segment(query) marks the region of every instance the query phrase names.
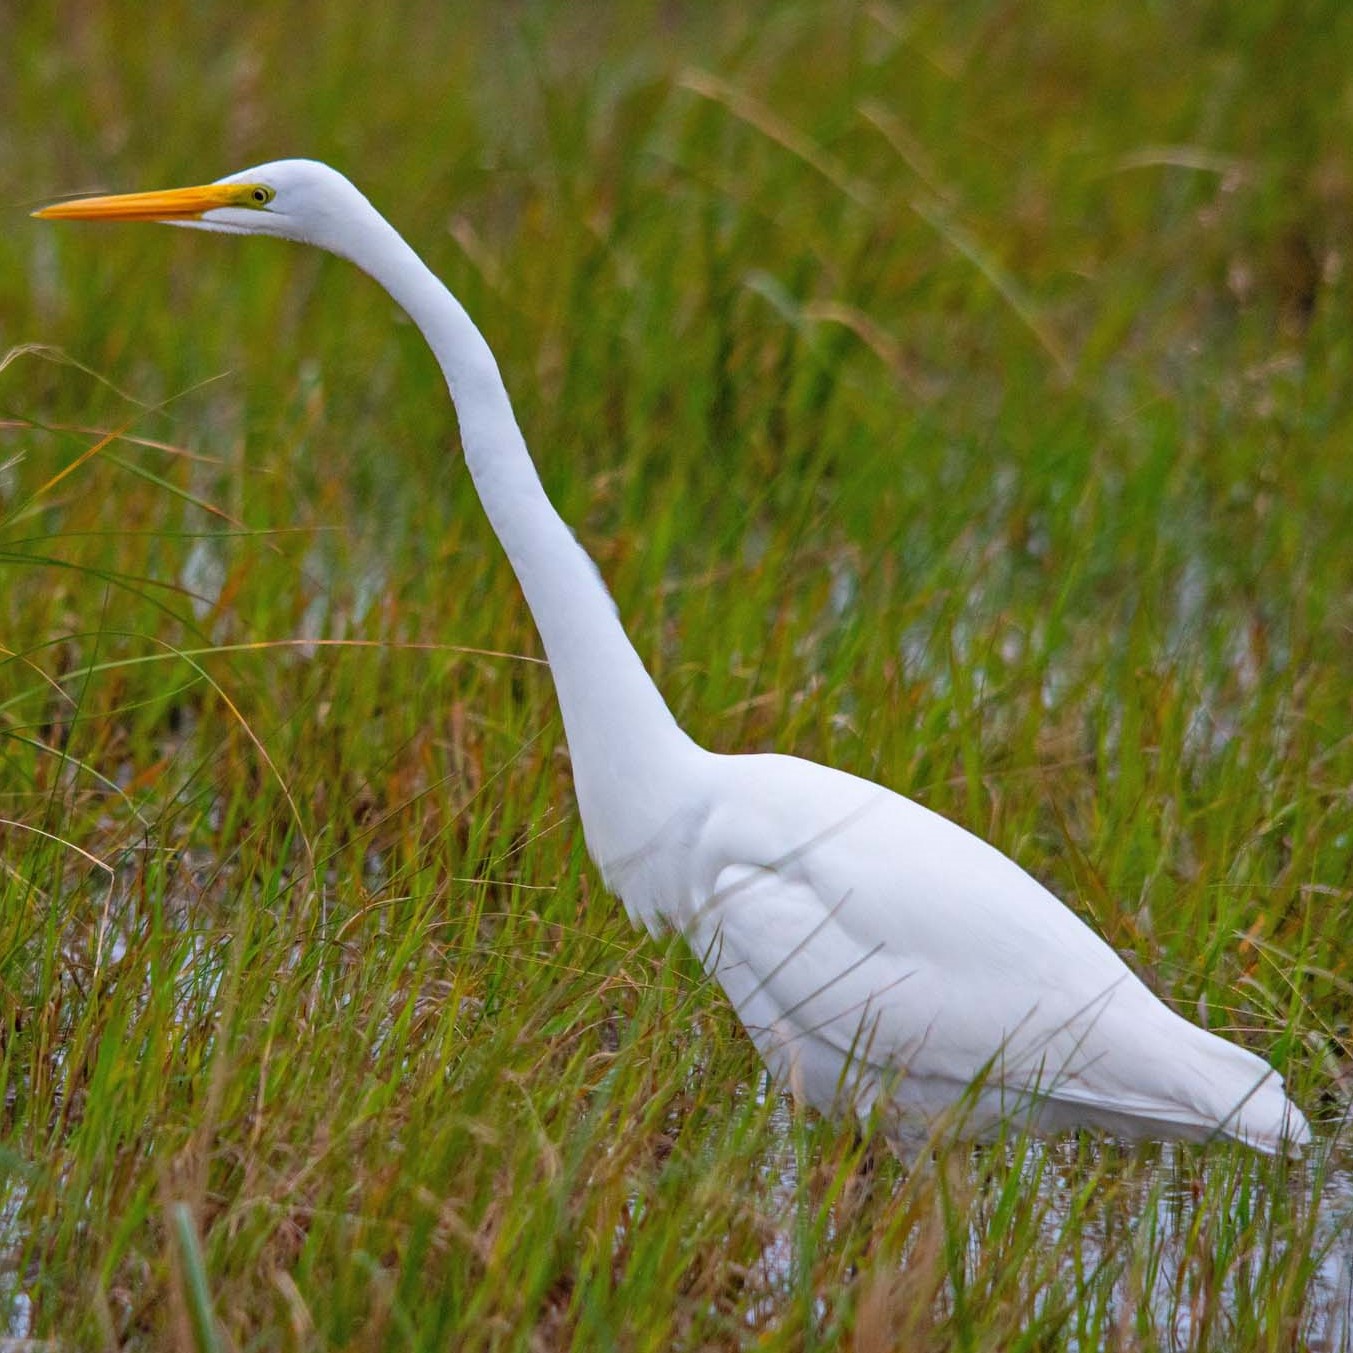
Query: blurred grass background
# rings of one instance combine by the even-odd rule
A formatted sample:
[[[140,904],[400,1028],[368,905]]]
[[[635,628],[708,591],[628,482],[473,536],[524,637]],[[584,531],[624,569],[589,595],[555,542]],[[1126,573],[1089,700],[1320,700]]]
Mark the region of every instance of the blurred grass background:
[[[1353,849],[1350,247],[1353,15],[1342,3],[1095,7],[1064,3],[316,5],[76,4],[1,8],[0,170],[12,216],[0,239],[0,1063],[4,1073],[0,1289],[12,1330],[77,1347],[1293,1347],[1348,1339],[1347,1179],[1336,1137],[1344,1115]],[[713,748],[792,750],[885,781],[994,840],[1091,921],[1176,1007],[1276,1059],[1325,1141],[1300,1171],[1233,1151],[1127,1152],[1093,1141],[948,1154],[912,1176],[768,1095],[749,1044],[683,949],[636,937],[586,865],[551,688],[526,612],[458,459],[445,389],[417,334],[365,278],[308,250],[144,228],[58,229],[22,215],[60,193],[190,184],[281,155],[316,155],[349,173],[462,298],[493,344],[548,489],[603,569],[637,644],[686,727]]]

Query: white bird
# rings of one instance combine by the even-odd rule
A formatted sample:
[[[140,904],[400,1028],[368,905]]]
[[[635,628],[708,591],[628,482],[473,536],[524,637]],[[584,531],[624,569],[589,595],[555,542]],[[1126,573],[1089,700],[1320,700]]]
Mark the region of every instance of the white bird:
[[[1153,995],[1104,941],[1015,863],[959,826],[890,790],[790,755],[716,755],[695,744],[677,724],[631,644],[599,573],[543,491],[491,350],[463,308],[403,239],[344,176],[317,161],[285,160],[258,166],[205,186],[66,202],[34,213],[49,219],[158,221],[210,231],[273,236],[317,246],[350,260],[378,282],[422,330],[444,373],[457,412],[468,470],[525,595],[548,657],[569,746],[581,819],[590,855],[636,925],[680,930],[724,989],[773,1075],[823,1112],[873,1115],[905,1155],[940,1124],[968,1136],[987,1136],[1006,1122],[1048,1133],[1088,1125],[1131,1137],[1203,1140],[1225,1135],[1271,1153],[1307,1144],[1310,1128],[1265,1060],[1177,1016]]]

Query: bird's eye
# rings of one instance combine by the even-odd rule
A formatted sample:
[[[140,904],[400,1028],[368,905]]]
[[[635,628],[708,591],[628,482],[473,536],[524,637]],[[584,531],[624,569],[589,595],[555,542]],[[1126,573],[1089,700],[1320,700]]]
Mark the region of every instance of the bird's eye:
[[[266,186],[260,185],[253,188],[250,197],[252,204],[257,207],[263,207],[272,201],[275,195],[274,190]]]

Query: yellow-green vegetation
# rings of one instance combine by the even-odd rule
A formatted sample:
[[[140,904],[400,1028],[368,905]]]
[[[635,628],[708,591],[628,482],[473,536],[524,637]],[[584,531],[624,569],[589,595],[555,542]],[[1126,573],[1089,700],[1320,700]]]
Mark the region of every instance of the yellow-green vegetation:
[[[17,5],[6,14],[0,105],[0,801],[0,1328],[66,1349],[1283,1349],[1347,1346],[1352,1190],[1343,1155],[1353,876],[1353,8],[1343,4],[917,3],[301,4]],[[350,173],[459,294],[494,345],[549,491],[601,565],[633,635],[685,726],[713,748],[789,750],[882,780],[987,836],[1065,898],[1180,1010],[1273,1058],[1320,1135],[1304,1163],[1264,1160],[1237,1147],[1129,1149],[1095,1138],[945,1147],[910,1172],[846,1127],[795,1113],[768,1085],[729,1008],[682,946],[635,935],[586,862],[553,695],[523,602],[467,483],[441,378],[413,328],[350,266],[298,248],[146,227],[58,228],[23,214],[59,192],[189,184],[280,155],[317,155]]]

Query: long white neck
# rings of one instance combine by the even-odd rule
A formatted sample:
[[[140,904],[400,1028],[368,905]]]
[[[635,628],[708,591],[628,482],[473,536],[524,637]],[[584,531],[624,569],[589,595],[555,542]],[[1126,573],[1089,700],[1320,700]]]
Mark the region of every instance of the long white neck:
[[[580,811],[590,850],[605,874],[627,854],[640,850],[680,806],[679,793],[692,759],[703,755],[675,721],[628,638],[599,573],[547,497],[519,429],[494,354],[463,308],[392,227],[370,207],[371,217],[347,256],[376,279],[420,328],[444,372],[459,419],[466,463],[484,508],[516,574],[541,637],[552,672],[570,750]]]

